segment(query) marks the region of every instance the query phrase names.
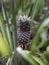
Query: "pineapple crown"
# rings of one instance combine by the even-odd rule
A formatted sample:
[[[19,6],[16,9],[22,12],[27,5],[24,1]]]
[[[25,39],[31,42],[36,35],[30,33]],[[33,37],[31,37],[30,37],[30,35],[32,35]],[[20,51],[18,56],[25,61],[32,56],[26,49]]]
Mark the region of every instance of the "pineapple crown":
[[[22,16],[23,15],[19,15],[17,21],[18,25],[20,25],[20,22],[25,23],[27,20],[29,24],[31,22],[31,18],[26,15]]]
[[[30,24],[31,18],[26,15],[23,16],[21,15],[20,14],[17,21],[18,25],[22,31],[29,31],[30,29]]]

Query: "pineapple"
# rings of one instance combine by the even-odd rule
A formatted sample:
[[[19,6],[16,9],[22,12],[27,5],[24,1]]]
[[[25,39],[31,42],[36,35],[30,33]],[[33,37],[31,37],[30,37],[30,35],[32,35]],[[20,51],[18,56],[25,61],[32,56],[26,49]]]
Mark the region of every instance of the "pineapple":
[[[18,21],[19,25],[17,32],[18,34],[17,33],[18,37],[18,46],[19,46],[25,49],[27,47],[27,43],[29,43],[30,37],[30,21],[31,21],[30,17],[29,17],[26,15],[18,17],[17,23]]]

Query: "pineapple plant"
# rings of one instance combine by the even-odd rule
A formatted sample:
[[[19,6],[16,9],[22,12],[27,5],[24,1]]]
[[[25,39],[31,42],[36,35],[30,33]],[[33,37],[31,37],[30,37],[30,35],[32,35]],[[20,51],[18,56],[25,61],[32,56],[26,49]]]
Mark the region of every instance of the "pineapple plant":
[[[48,50],[49,48],[47,47],[49,44],[48,45],[49,39],[49,33],[47,32],[49,27],[48,24],[49,26],[49,16],[48,18],[49,13],[47,12],[49,12],[47,9],[43,14],[44,9],[45,5],[44,7],[45,0],[11,0],[10,6],[8,3],[9,8],[8,6],[7,9],[5,5],[7,5],[3,3],[3,0],[1,0],[1,6],[2,12],[0,14],[0,25],[1,29],[0,36],[0,52],[1,58],[3,58],[6,63],[4,64],[9,65],[27,65],[26,61],[27,62],[31,65],[47,65],[49,64],[49,60],[47,60],[47,55],[46,55],[47,53],[49,57]],[[32,37],[32,39],[29,38]],[[29,49],[28,47],[29,45]]]

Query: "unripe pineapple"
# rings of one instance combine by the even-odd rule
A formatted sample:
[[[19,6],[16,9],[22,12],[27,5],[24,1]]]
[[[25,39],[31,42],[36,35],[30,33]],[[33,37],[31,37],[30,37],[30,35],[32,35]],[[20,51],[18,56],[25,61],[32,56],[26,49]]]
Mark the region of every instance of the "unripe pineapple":
[[[23,15],[25,16],[20,16],[17,22],[19,23],[18,34],[18,43],[20,44],[17,44],[23,48],[28,47],[26,46],[30,39],[30,21],[31,21],[30,17],[29,17],[26,15],[27,16]]]

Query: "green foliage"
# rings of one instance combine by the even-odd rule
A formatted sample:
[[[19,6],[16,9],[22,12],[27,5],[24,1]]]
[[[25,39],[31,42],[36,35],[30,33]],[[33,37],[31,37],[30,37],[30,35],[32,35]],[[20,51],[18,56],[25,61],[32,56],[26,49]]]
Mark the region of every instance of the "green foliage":
[[[44,7],[44,0],[17,0],[15,1],[15,0],[12,0],[10,1],[12,3],[10,4],[9,11],[7,11],[7,9],[4,7],[3,1],[1,0],[1,5],[2,7],[1,8],[2,8],[2,11],[0,15],[0,27],[1,27],[1,32],[0,32],[0,54],[1,54],[1,57],[7,56],[8,55],[9,57],[8,58],[10,57],[9,65],[12,65],[12,62],[15,65],[16,64],[16,65],[20,65],[18,64],[20,59],[20,58],[23,58],[25,60],[24,63],[25,63],[25,61],[31,64],[31,65],[48,65],[49,64],[49,58],[46,58],[49,57],[49,47],[46,46],[46,50],[43,51],[43,50],[40,50],[42,48],[43,49],[43,47],[45,48],[45,46],[43,46],[48,44],[49,45],[48,41],[49,42],[49,36],[47,36],[47,38],[45,40],[40,40],[40,36],[43,30],[48,30],[49,26],[48,25],[49,25],[49,17],[48,16],[47,17],[45,17],[46,15],[44,14],[45,16],[44,16],[45,18],[44,18],[44,20],[43,19],[41,20],[39,19],[41,17],[44,15],[40,13],[43,11],[43,7]],[[18,40],[17,40],[17,22],[16,22],[18,15],[22,15],[23,16],[23,15],[28,15],[31,18],[32,22],[31,22],[31,33],[32,33],[32,30],[34,32],[33,29],[36,29],[37,30],[37,32],[35,31],[36,34],[35,35],[34,38],[31,40],[31,42],[28,42],[32,44],[30,45],[30,50],[23,50],[23,49],[21,49],[20,47],[17,47],[17,44],[18,44]],[[9,21],[9,15],[11,20]],[[19,11],[22,11],[19,13]],[[35,19],[38,18],[38,20]],[[10,21],[11,23],[9,24]],[[41,16],[39,16],[41,14]],[[40,21],[42,22],[40,23]],[[49,35],[49,33],[47,35]],[[28,64],[26,63],[26,65]],[[11,10],[10,10],[11,7]],[[9,4],[8,5],[9,6]],[[11,13],[9,14],[9,13]],[[38,17],[39,16],[39,18]],[[39,25],[39,24],[41,24]],[[38,28],[38,27],[40,27]],[[32,29],[32,28],[34,28]],[[18,58],[17,57],[18,56]],[[18,61],[17,60],[18,59]],[[5,5],[6,5],[6,4]],[[7,14],[8,13],[8,14]],[[2,46],[3,45],[3,46]],[[4,51],[3,50],[4,50]],[[13,59],[14,58],[14,59]],[[16,58],[16,59],[15,59]],[[14,59],[15,59],[15,60]],[[14,61],[13,61],[14,60]],[[22,61],[22,60],[21,61]],[[7,61],[8,62],[8,61]],[[24,64],[25,65],[25,64]]]
[[[44,29],[48,28],[49,22],[49,18],[48,18],[45,20],[44,21],[40,26],[37,32],[35,37],[34,38],[31,42],[32,46],[31,44],[31,49],[33,53],[33,50],[37,49],[36,45],[39,39],[40,35],[40,34]]]

